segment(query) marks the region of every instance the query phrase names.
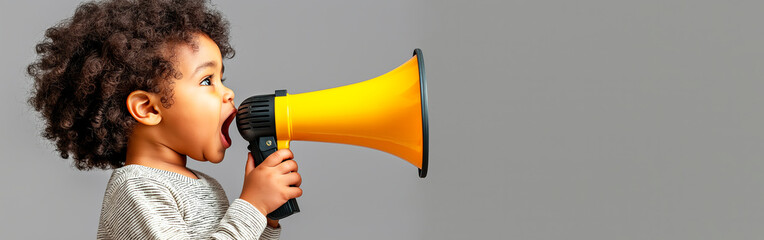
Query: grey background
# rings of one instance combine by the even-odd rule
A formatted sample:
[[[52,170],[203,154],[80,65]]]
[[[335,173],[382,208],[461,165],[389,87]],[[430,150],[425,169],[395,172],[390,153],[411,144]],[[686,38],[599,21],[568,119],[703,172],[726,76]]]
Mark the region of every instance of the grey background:
[[[227,83],[236,93],[238,102],[251,95],[284,88],[296,94],[349,84],[379,76],[406,61],[415,47],[423,48],[429,85],[431,145],[431,168],[427,179],[418,179],[415,168],[388,154],[354,146],[305,142],[292,143],[304,180],[304,196],[299,199],[303,212],[284,220],[283,239],[480,239],[754,239],[764,236],[764,93],[763,3],[759,1],[411,1],[218,1],[214,2],[232,23],[232,38],[238,55],[227,63]],[[0,234],[3,239],[94,238],[108,171],[79,172],[57,156],[51,144],[39,136],[41,122],[25,103],[31,82],[24,74],[24,67],[34,59],[33,47],[46,28],[71,15],[78,1],[3,1],[0,6],[2,97],[1,149]],[[246,145],[237,135],[223,164],[191,163],[191,167],[211,174],[223,184],[231,200],[240,194]]]

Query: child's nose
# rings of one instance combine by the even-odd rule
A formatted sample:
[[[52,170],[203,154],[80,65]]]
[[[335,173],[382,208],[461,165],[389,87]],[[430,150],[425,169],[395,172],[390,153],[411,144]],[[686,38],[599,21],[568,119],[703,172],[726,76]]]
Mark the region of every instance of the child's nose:
[[[224,93],[223,98],[225,102],[233,102],[234,96],[235,98],[235,93],[229,88],[228,87],[224,87]]]

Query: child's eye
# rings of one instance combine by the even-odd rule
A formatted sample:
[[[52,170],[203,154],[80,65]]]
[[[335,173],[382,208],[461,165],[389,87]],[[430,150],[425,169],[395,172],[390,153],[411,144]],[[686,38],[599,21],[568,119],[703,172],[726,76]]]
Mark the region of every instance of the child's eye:
[[[200,83],[200,85],[207,86],[211,85],[211,83],[210,76],[208,76],[204,78]]]

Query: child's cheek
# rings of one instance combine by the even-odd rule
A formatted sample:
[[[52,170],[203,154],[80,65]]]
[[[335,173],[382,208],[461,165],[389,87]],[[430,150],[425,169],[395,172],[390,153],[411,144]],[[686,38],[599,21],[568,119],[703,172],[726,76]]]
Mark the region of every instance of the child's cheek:
[[[219,145],[211,141],[219,139],[219,128],[218,124],[220,116],[219,111],[220,107],[215,105],[206,95],[193,92],[188,92],[176,88],[174,105],[169,108],[168,120],[167,124],[172,128],[171,134],[175,136],[167,136],[173,140],[178,152],[188,155],[193,158],[200,159],[211,151],[211,147]]]

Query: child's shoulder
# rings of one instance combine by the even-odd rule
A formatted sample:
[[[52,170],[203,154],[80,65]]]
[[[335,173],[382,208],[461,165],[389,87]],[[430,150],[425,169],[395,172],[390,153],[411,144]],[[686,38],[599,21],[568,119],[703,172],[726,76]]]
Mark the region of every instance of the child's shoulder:
[[[110,192],[117,191],[123,191],[127,188],[133,188],[151,186],[161,188],[169,189],[168,183],[172,183],[167,178],[167,174],[163,174],[158,171],[154,171],[153,168],[137,165],[124,165],[126,166],[114,169],[110,178],[107,184],[106,194],[109,195]]]
[[[110,189],[123,188],[127,188],[150,185],[161,188],[173,191],[195,186],[207,186],[215,188],[220,187],[219,183],[213,178],[201,172],[194,170],[191,171],[199,178],[197,179],[190,178],[174,172],[133,164],[114,169],[107,186],[107,193]]]

